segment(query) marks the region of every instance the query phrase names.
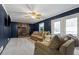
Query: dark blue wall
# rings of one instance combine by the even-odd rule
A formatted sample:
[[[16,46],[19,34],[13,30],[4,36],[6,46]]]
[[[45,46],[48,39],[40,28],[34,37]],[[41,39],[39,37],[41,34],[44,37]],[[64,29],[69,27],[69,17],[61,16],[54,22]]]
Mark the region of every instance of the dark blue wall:
[[[73,9],[69,11],[63,13],[49,18],[37,23],[33,24],[30,25],[31,29],[30,30],[31,34],[33,31],[39,31],[39,23],[44,22],[44,30],[46,31],[50,31],[51,33],[51,20],[52,20],[63,17],[77,13],[79,13],[79,7],[74,9]]]
[[[34,33],[32,32],[35,31],[39,31],[39,24],[40,23],[43,23],[41,22],[37,23],[33,24],[30,24],[30,34]],[[45,20],[44,22],[43,20],[44,24],[44,31],[47,31],[51,32],[51,21],[49,20]]]
[[[18,36],[17,24],[16,22],[11,22],[11,38],[15,37],[19,37]]]
[[[4,23],[5,23],[4,19],[5,19],[6,16],[7,18],[7,14],[1,4],[0,7],[0,49],[2,45],[4,48],[8,42],[8,38],[10,37],[10,26],[8,27],[6,27]]]
[[[30,24],[30,34],[34,33],[32,32],[34,31],[38,31],[39,29],[39,24]]]
[[[51,34],[51,21],[50,20],[46,20],[45,22],[44,20],[44,29],[45,31],[49,31]]]

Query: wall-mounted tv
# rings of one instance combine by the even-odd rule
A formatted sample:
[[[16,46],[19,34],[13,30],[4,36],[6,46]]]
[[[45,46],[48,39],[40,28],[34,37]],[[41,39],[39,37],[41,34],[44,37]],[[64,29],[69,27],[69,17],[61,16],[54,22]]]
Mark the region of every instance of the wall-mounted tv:
[[[4,20],[4,25],[7,26],[7,17],[5,17]]]
[[[8,15],[9,16],[5,17],[4,22],[5,22],[5,26],[10,26],[11,20],[10,16]]]
[[[8,14],[8,26],[10,26],[11,20],[10,16]]]

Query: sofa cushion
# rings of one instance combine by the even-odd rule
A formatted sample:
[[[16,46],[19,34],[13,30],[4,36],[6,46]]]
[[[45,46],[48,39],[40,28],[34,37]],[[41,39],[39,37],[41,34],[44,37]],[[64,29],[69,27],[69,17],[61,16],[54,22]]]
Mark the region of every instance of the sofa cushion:
[[[31,38],[32,39],[43,41],[44,38],[45,40],[45,33],[48,33],[46,32],[40,32],[36,31],[32,33]]]
[[[38,35],[38,33],[39,32],[35,31],[34,30],[33,35]]]
[[[42,33],[44,32],[39,32],[39,36],[42,36]]]
[[[45,35],[48,35],[50,33],[48,32],[44,32]]]
[[[37,36],[38,39],[42,39],[43,41],[43,37],[39,36]]]
[[[60,46],[64,43],[66,42],[63,37],[59,34],[58,35],[58,36],[60,40]]]
[[[58,49],[60,45],[60,41],[61,42],[58,36],[56,35],[54,35],[49,46],[51,49]]]
[[[71,39],[72,38],[68,35],[63,36],[61,37],[64,39],[64,43],[65,42]]]
[[[77,37],[70,34],[68,34],[69,38],[70,36],[72,40],[73,38],[75,42],[75,46],[79,46],[78,42],[78,38]]]

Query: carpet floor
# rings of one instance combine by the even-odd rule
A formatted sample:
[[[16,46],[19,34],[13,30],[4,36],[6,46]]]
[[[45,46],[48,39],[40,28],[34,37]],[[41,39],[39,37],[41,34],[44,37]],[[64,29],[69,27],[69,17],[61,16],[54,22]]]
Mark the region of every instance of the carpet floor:
[[[33,55],[34,54],[34,50],[35,46],[34,47],[34,42],[28,38],[11,38],[11,39],[5,48],[2,54],[3,55]]]

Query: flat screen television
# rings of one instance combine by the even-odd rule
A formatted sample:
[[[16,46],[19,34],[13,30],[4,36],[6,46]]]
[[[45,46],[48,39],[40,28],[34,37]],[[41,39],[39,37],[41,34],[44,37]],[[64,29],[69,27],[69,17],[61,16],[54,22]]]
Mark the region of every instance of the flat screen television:
[[[9,16],[5,17],[4,22],[5,22],[5,26],[10,26],[11,20],[10,16],[8,15]]]
[[[7,26],[7,16],[6,18],[5,16],[4,21],[5,26]]]
[[[10,16],[8,14],[8,22],[7,20],[8,26],[10,26],[11,20]]]

